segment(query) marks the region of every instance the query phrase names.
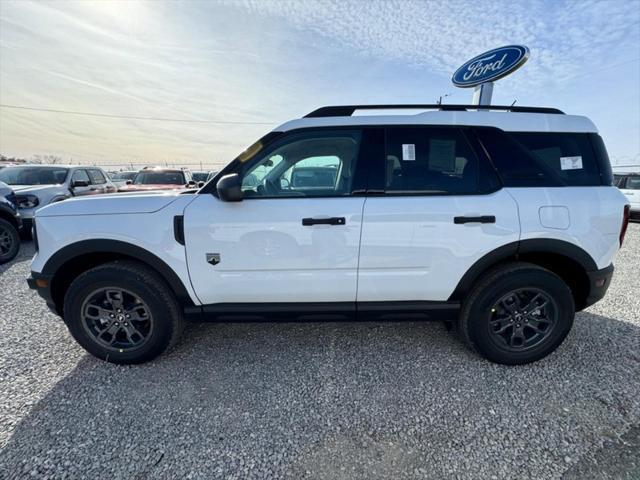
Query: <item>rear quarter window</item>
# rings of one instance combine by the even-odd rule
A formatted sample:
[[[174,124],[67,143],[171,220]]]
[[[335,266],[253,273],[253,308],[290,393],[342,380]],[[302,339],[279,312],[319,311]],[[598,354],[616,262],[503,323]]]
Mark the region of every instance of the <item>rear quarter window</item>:
[[[610,164],[602,141],[598,135],[583,133],[515,132],[505,132],[495,129],[478,129],[478,135],[502,178],[505,186],[584,186],[611,185],[613,181]]]
[[[525,147],[535,158],[558,176],[564,185],[571,186],[586,186],[601,185],[600,172],[588,134],[564,133],[518,133],[511,134],[514,139]]]

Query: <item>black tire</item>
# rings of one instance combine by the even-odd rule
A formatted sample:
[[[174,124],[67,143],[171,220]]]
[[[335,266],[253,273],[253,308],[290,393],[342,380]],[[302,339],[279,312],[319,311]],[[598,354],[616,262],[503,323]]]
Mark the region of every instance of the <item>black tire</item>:
[[[0,264],[6,263],[14,259],[18,254],[20,247],[20,236],[15,226],[7,220],[0,219]]]
[[[106,361],[118,364],[137,364],[151,360],[174,346],[182,333],[184,323],[182,313],[174,294],[162,278],[154,271],[142,264],[132,261],[114,261],[91,269],[78,276],[72,283],[66,293],[64,301],[64,319],[72,335],[83,348],[96,357]],[[100,341],[94,331],[103,327],[102,320],[91,319],[85,316],[85,312],[92,308],[94,298],[99,298],[102,291],[111,292],[119,290],[133,303],[148,312],[145,319],[135,321],[144,322],[146,336],[141,336],[140,346],[132,345],[119,348],[117,341],[111,346],[106,346],[104,341],[112,339],[109,334]],[[118,331],[115,335],[125,343],[129,337],[128,332]],[[101,303],[115,314],[115,306],[110,303]],[[130,311],[123,305],[123,312]],[[118,320],[106,318],[111,322]],[[101,310],[99,316],[104,317]],[[128,324],[133,325],[131,319]]]
[[[510,365],[524,364],[536,361],[552,353],[563,341],[571,329],[575,314],[575,306],[571,290],[562,279],[552,272],[536,265],[520,262],[515,262],[500,266],[484,275],[470,293],[463,305],[459,322],[459,329],[466,343],[473,349],[489,360],[498,363]],[[545,305],[538,309],[537,304]],[[533,304],[533,308],[525,309]]]

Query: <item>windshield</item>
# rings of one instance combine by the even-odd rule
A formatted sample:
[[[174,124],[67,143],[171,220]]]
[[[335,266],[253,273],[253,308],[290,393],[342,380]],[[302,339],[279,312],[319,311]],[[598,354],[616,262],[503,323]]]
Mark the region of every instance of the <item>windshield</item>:
[[[10,185],[40,185],[63,184],[67,176],[68,169],[59,167],[47,167],[31,166],[29,167],[10,167],[0,170],[0,181]]]
[[[111,179],[116,180],[133,180],[137,173],[138,172],[116,172],[118,173],[111,174]]]
[[[186,181],[183,172],[165,171],[141,171],[135,177],[133,183],[137,185],[150,184],[168,184],[185,185]]]

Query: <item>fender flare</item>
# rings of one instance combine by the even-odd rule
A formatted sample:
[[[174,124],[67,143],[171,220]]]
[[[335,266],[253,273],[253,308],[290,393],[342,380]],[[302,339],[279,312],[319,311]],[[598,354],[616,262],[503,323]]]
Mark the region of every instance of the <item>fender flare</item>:
[[[535,253],[549,253],[559,255],[568,258],[578,264],[587,272],[598,270],[596,262],[585,250],[578,246],[566,241],[555,239],[527,239],[503,245],[483,256],[470,267],[460,280],[448,301],[462,301],[480,276],[491,267],[503,261],[510,259],[518,259],[520,254]]]
[[[124,241],[108,239],[92,239],[72,243],[59,250],[48,259],[42,268],[42,274],[54,278],[59,269],[68,262],[80,256],[90,254],[117,254],[129,257],[146,264],[158,272],[164,279],[175,293],[180,303],[184,305],[193,305],[191,298],[181,279],[170,266],[156,255],[143,248]]]

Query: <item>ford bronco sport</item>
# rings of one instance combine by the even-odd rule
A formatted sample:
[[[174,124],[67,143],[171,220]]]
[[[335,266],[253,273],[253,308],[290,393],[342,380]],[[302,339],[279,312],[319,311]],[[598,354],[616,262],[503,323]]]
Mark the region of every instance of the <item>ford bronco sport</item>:
[[[610,284],[615,256],[623,240],[629,213],[628,201],[612,183],[612,171],[602,139],[590,119],[547,108],[446,105],[328,106],[276,128],[240,155],[197,192],[109,196],[72,200],[54,204],[37,211],[35,226],[37,252],[32,262],[29,283],[63,319],[78,343],[95,356],[116,363],[147,362],[174,345],[186,320],[322,319],[433,319],[455,323],[467,345],[491,361],[517,365],[538,360],[556,349],[570,331],[576,313],[602,298]],[[400,109],[420,109],[419,114],[397,114]],[[378,110],[369,115],[357,115],[361,110]]]

